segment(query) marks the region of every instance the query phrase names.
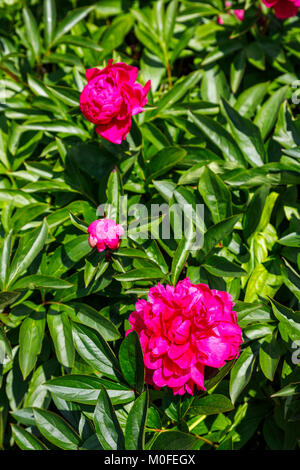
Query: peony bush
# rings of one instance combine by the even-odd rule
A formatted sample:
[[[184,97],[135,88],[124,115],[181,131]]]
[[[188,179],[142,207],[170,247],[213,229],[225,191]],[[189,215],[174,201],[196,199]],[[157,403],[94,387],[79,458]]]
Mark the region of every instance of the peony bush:
[[[0,450],[143,450],[147,451],[252,450],[298,450],[300,442],[300,305],[300,215],[299,192],[300,175],[299,66],[299,0],[222,1],[158,0],[148,1],[64,1],[4,0],[0,3],[0,396]]]

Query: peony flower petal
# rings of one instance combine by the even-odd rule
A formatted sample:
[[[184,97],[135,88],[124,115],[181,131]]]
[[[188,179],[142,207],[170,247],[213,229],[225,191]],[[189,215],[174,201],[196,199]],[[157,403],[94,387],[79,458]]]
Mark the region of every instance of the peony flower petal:
[[[96,132],[102,137],[107,140],[113,143],[117,144],[121,144],[122,140],[125,140],[126,136],[130,130],[131,126],[131,117],[129,116],[123,120],[119,120],[113,119],[110,123],[106,124],[99,124],[96,128]]]

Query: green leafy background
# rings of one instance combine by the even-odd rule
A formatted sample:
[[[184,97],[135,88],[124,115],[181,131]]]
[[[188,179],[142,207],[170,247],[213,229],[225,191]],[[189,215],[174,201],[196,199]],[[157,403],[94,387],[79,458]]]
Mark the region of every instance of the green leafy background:
[[[187,449],[299,449],[300,389],[299,346],[300,342],[300,212],[299,193],[300,173],[300,125],[296,81],[299,76],[299,56],[300,22],[297,16],[283,22],[259,2],[233,2],[233,7],[246,8],[244,22],[227,13],[223,1],[156,1],[0,0],[0,249],[0,448],[9,449]],[[145,387],[140,343],[136,334],[124,335],[137,298],[146,298],[149,288],[159,282],[173,284],[187,276],[195,283],[206,282],[211,288],[228,291],[232,295],[244,339],[241,355],[206,380],[207,392],[194,396],[174,397],[171,391]],[[205,206],[204,248],[190,252],[189,239],[151,240],[131,235],[109,259],[89,248],[86,228],[96,217],[97,205],[110,203],[112,219],[118,214],[118,197],[122,195],[127,195],[128,206],[173,203]],[[153,82],[146,111],[136,116],[126,141],[119,146],[101,139],[79,111],[79,94],[86,83],[85,68],[102,67],[110,57],[139,67],[139,83]],[[225,25],[217,23],[220,14]]]

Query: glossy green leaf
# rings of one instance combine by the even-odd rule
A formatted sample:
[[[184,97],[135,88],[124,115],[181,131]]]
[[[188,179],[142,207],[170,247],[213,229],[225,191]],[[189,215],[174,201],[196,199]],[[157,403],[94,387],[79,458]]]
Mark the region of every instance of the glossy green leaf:
[[[185,433],[178,431],[166,431],[159,433],[151,447],[151,450],[157,451],[162,450],[192,450],[198,441],[196,436],[192,434]]]
[[[264,104],[260,109],[257,114],[254,120],[254,124],[261,130],[261,134],[263,138],[266,138],[269,133],[273,127],[276,121],[282,102],[286,99],[288,90],[288,86],[285,86],[278,89]]]
[[[94,422],[96,430],[97,436],[104,450],[123,450],[125,445],[124,435],[116,415],[115,411],[108,395],[104,387],[102,387],[100,392],[94,414]]]
[[[12,424],[11,426],[13,438],[14,438],[17,444],[20,448],[22,450],[45,450],[47,449],[45,445],[38,439],[32,434],[19,426]]]
[[[223,413],[230,411],[234,408],[230,400],[226,396],[218,394],[213,394],[197,398],[193,401],[189,411],[192,415],[207,415]]]
[[[68,425],[66,421],[56,414],[51,411],[35,408],[33,410],[36,425],[43,436],[50,442],[61,449],[66,450],[76,450],[80,443],[80,438],[74,430]]]
[[[232,213],[231,194],[228,188],[219,176],[213,173],[208,167],[204,167],[200,173],[198,188],[201,195],[205,203],[210,210],[213,221],[215,224],[226,218],[230,217]]]
[[[255,355],[252,351],[249,345],[240,355],[237,361],[231,371],[230,380],[230,396],[233,403],[235,403],[237,399],[250,380],[253,372],[255,361]]]
[[[224,158],[229,161],[236,162],[240,166],[245,166],[245,160],[241,151],[236,143],[234,139],[225,128],[212,118],[208,117],[202,115],[197,117],[191,113],[188,113],[192,121],[209,140],[220,149],[223,154]]]
[[[126,450],[144,450],[144,438],[146,421],[147,417],[148,399],[147,390],[137,398],[129,412],[127,419],[125,431],[125,446]]]
[[[72,336],[72,331],[70,322],[65,312],[64,312],[57,306],[54,303],[48,311],[47,318],[47,322],[51,336],[53,341],[57,359],[60,363],[66,367],[72,367],[75,357],[75,353]]]
[[[36,363],[38,355],[41,351],[44,333],[46,321],[45,313],[43,309],[40,309],[35,312],[33,312],[23,321],[20,329],[19,338],[20,347],[19,352],[19,360],[20,366],[24,379],[27,377],[34,367]]]
[[[55,0],[44,0],[43,9],[44,16],[45,32],[45,45],[47,49],[51,43],[53,39],[54,33],[56,26],[56,5]]]
[[[122,373],[125,379],[131,387],[139,393],[141,393],[144,387],[145,374],[144,367],[144,363],[143,354],[140,343],[139,338],[136,332],[134,331],[128,334],[121,344],[119,352],[119,360]]]
[[[55,378],[49,381],[45,385],[50,392],[67,401],[72,401],[79,403],[95,405],[97,402],[102,385],[105,385],[108,394],[113,404],[118,404],[130,402],[134,399],[134,392],[120,384],[99,378],[95,376],[72,374],[73,375]]]
[[[39,59],[41,51],[41,44],[40,37],[37,24],[35,19],[31,11],[26,6],[23,10],[23,16],[26,29],[27,37],[32,47],[37,60]]]
[[[119,374],[119,365],[117,360],[110,347],[102,337],[86,326],[77,323],[73,323],[72,326],[74,342],[77,351],[83,359],[89,363],[93,367],[104,375],[109,378],[118,380]]]
[[[265,151],[262,139],[258,128],[249,120],[241,115],[224,100],[222,102],[235,140],[239,147],[242,151],[245,158],[250,164],[252,166],[262,166],[266,159]]]

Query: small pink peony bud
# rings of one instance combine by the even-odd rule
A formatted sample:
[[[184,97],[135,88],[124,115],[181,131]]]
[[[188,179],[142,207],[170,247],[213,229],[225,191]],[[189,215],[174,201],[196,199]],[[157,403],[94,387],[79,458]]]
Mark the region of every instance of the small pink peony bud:
[[[92,248],[97,247],[98,252],[101,252],[107,249],[113,250],[118,248],[121,242],[119,238],[123,236],[124,230],[122,226],[118,224],[113,220],[104,218],[105,219],[96,220],[90,224],[88,228],[89,238],[88,240],[90,245]]]

